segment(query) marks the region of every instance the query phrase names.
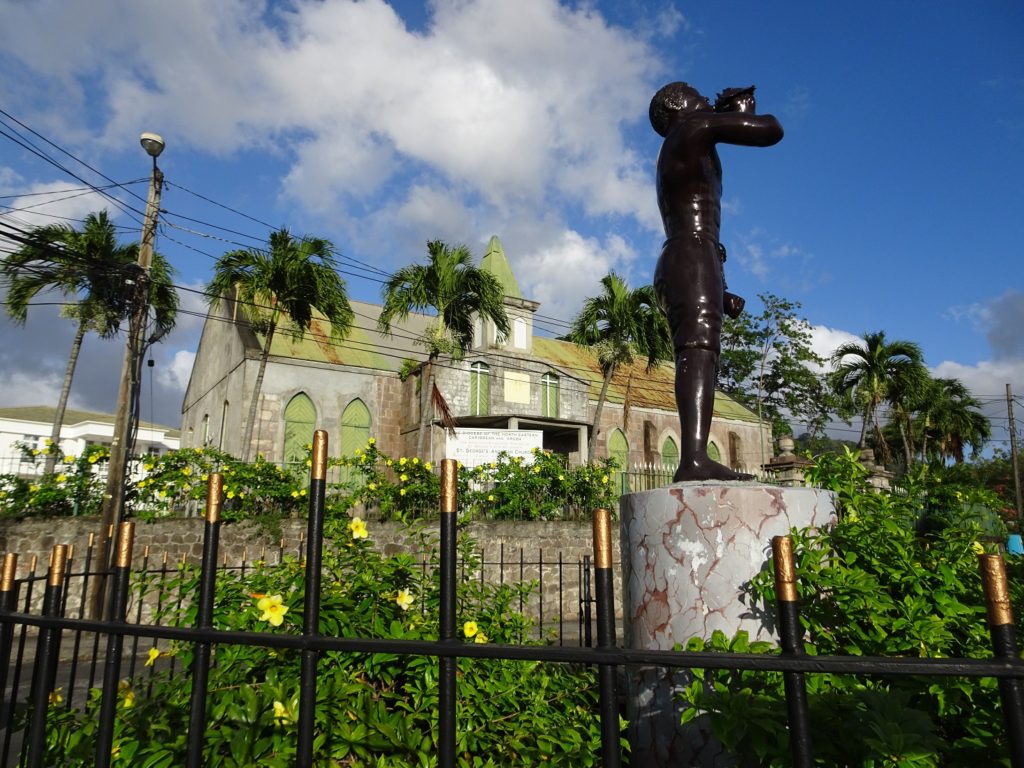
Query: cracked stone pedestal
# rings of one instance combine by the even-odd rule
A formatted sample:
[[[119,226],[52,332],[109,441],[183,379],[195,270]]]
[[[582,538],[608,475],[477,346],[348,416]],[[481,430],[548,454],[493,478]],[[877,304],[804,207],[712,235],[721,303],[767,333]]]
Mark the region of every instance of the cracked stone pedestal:
[[[682,482],[660,489],[623,496],[620,502],[625,636],[629,648],[669,650],[695,636],[707,639],[718,629],[730,637],[745,628],[752,639],[775,641],[769,620],[752,611],[745,589],[748,581],[766,565],[773,536],[787,534],[793,528],[822,527],[836,521],[832,493],[815,488],[781,488],[752,482]],[[674,691],[688,681],[685,672],[643,667],[629,671],[627,704],[631,750],[630,763],[633,768],[732,765],[733,761],[710,736],[708,725],[702,717],[684,727],[680,723],[681,708],[674,700]]]

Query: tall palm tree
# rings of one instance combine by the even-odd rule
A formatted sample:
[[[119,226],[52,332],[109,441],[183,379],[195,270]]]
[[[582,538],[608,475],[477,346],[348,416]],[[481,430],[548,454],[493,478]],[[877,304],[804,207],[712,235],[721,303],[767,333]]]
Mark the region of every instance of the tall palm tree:
[[[632,290],[620,276],[612,272],[601,279],[602,291],[599,295],[586,299],[580,312],[573,320],[566,338],[576,344],[594,349],[603,374],[603,380],[596,408],[588,445],[588,457],[593,457],[602,413],[609,384],[616,370],[622,365],[631,363],[636,356],[647,356],[647,371],[651,370],[661,362],[672,359],[672,345],[667,323],[658,306],[653,287],[649,284]]]
[[[829,383],[839,397],[846,416],[859,411],[863,418],[859,447],[864,449],[869,428],[873,425],[884,454],[887,450],[887,445],[877,418],[877,410],[883,401],[895,396],[900,387],[920,379],[924,372],[923,357],[920,347],[915,343],[902,340],[886,341],[884,331],[863,334],[862,342],[849,342],[837,348],[831,358],[833,369],[829,376]]]
[[[991,435],[990,422],[981,411],[981,404],[971,393],[963,383],[956,379],[940,378],[933,381],[919,414],[919,419],[922,423],[922,458],[928,459],[928,440],[933,439],[935,443],[934,451],[941,462],[951,457],[957,463],[964,462],[964,448],[970,446],[972,453],[978,450]]]
[[[31,231],[24,240],[21,248],[7,256],[0,267],[0,275],[6,287],[5,311],[17,324],[25,324],[32,300],[39,294],[51,290],[58,291],[71,301],[61,313],[77,324],[54,417],[50,439],[54,445],[58,444],[75,368],[85,333],[93,331],[105,339],[116,335],[122,322],[131,310],[131,295],[124,287],[137,261],[139,244],[118,245],[115,227],[104,210],[87,216],[80,231],[62,224],[39,227]],[[179,297],[172,284],[173,270],[163,256],[154,254],[149,276],[150,304],[154,309],[155,337],[162,337],[174,327]],[[53,472],[57,456],[53,452],[47,454],[45,472]]]
[[[501,335],[506,336],[512,331],[504,306],[504,292],[498,279],[490,272],[476,267],[469,249],[462,245],[452,248],[438,239],[427,243],[428,259],[427,264],[412,264],[399,269],[382,288],[383,305],[378,324],[380,332],[390,334],[395,320],[406,320],[412,311],[434,310],[437,318],[422,342],[429,354],[421,391],[421,416],[417,453],[423,456],[431,417],[435,386],[433,365],[443,353],[460,360],[472,344],[475,318],[479,317],[493,322]]]
[[[308,330],[317,311],[328,320],[332,339],[343,339],[352,326],[354,316],[348,300],[345,283],[336,270],[336,262],[332,255],[333,246],[328,240],[306,236],[297,239],[284,228],[270,234],[267,250],[252,248],[227,252],[218,261],[206,290],[212,308],[216,308],[233,292],[254,331],[264,337],[259,367],[243,435],[243,460],[250,460],[252,436],[267,363],[275,333],[281,331],[298,339]]]

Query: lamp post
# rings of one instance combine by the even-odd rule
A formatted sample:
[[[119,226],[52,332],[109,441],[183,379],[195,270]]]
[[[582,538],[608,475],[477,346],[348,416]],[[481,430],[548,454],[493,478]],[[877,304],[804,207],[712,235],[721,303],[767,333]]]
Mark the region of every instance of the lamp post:
[[[125,279],[125,290],[131,293],[128,334],[124,355],[111,445],[106,487],[103,499],[98,561],[104,570],[109,564],[108,535],[122,516],[126,473],[133,432],[133,422],[136,410],[133,406],[138,397],[141,373],[142,347],[149,307],[149,272],[152,261],[163,176],[155,161],[164,149],[164,141],[157,133],[141,133],[140,144],[152,158],[152,170],[136,270]],[[91,614],[98,619],[100,612],[103,579],[96,579],[98,590],[93,596]]]

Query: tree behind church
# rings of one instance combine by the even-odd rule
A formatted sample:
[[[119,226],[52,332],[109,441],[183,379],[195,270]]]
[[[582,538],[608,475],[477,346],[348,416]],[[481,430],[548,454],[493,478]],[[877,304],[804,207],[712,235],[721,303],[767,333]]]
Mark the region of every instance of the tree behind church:
[[[316,311],[324,316],[329,324],[331,339],[337,341],[345,337],[351,328],[354,316],[348,300],[346,287],[336,268],[337,264],[332,255],[333,247],[329,240],[307,236],[297,239],[283,228],[270,234],[268,248],[236,250],[226,253],[218,260],[213,277],[206,289],[211,307],[215,308],[235,291],[233,298],[239,303],[254,332],[264,337],[260,363],[243,435],[243,460],[250,461],[252,450],[251,443],[266,366],[275,333],[280,331],[299,338],[310,328]]]
[[[511,329],[504,305],[504,294],[500,282],[493,274],[476,266],[469,249],[461,245],[453,248],[438,240],[427,243],[428,264],[412,264],[399,269],[382,289],[383,305],[377,324],[382,333],[391,334],[394,320],[406,320],[411,312],[434,311],[437,317],[420,342],[428,352],[425,375],[421,377],[420,408],[421,413],[417,453],[424,456],[435,388],[433,365],[442,354],[449,354],[456,359],[461,359],[473,344],[474,322],[477,317],[494,323],[500,335],[507,336]]]

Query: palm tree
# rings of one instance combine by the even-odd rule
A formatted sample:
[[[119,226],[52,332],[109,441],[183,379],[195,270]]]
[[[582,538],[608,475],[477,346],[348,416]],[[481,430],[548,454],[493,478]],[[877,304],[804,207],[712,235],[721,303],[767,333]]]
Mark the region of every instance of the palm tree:
[[[970,446],[972,453],[977,451],[991,435],[990,422],[980,410],[981,404],[959,380],[946,378],[934,379],[919,414],[919,419],[922,423],[922,459],[928,459],[928,438],[935,439],[938,459],[944,461],[951,456],[957,464],[964,462],[964,447]]]
[[[383,305],[377,326],[382,333],[391,334],[394,320],[406,320],[412,311],[420,312],[430,309],[436,313],[435,324],[429,328],[422,343],[427,349],[428,359],[421,389],[421,416],[417,453],[424,454],[435,389],[433,365],[442,353],[460,360],[472,345],[474,322],[477,317],[493,322],[501,335],[506,336],[512,331],[504,306],[504,292],[498,279],[490,272],[476,267],[469,249],[462,245],[452,248],[438,239],[427,243],[428,258],[427,265],[413,264],[400,268],[382,288]]]
[[[216,308],[231,294],[241,306],[253,331],[264,336],[259,367],[243,435],[243,460],[250,459],[252,436],[266,367],[275,333],[280,330],[295,338],[301,337],[309,328],[317,311],[328,320],[332,340],[341,340],[351,328],[354,318],[347,296],[346,286],[336,269],[336,262],[332,255],[333,246],[328,240],[306,236],[297,239],[283,228],[270,234],[267,250],[253,248],[227,252],[217,261],[213,278],[205,288],[212,308]]]
[[[55,290],[72,300],[61,313],[76,322],[76,329],[54,417],[50,440],[53,445],[58,444],[73,377],[84,335],[91,330],[106,339],[117,334],[121,323],[131,309],[131,297],[124,287],[137,263],[139,244],[118,245],[114,226],[105,210],[87,216],[81,231],[59,224],[36,228],[27,235],[21,248],[7,256],[0,267],[0,275],[7,289],[5,311],[17,324],[24,324],[32,301],[39,293]],[[173,270],[164,257],[155,253],[149,275],[151,305],[154,309],[155,337],[162,337],[174,327],[179,298],[172,284]],[[57,457],[56,452],[47,452],[45,472],[53,472]]]
[[[631,363],[637,355],[647,356],[647,371],[651,370],[661,362],[672,358],[672,345],[667,323],[658,306],[653,286],[647,285],[632,290],[622,278],[612,272],[601,279],[603,293],[585,300],[583,307],[572,323],[566,338],[579,346],[592,347],[596,353],[603,375],[602,383],[588,445],[588,457],[593,457],[602,412],[609,384],[616,370],[622,365]]]
[[[924,373],[923,356],[920,347],[912,342],[901,340],[887,342],[883,331],[863,334],[863,342],[849,342],[837,348],[831,358],[833,369],[829,376],[829,383],[839,397],[846,415],[859,411],[864,418],[858,447],[864,449],[869,428],[874,426],[884,456],[888,449],[876,416],[879,405],[888,398],[896,396],[901,387],[909,387],[911,382],[919,380]]]

